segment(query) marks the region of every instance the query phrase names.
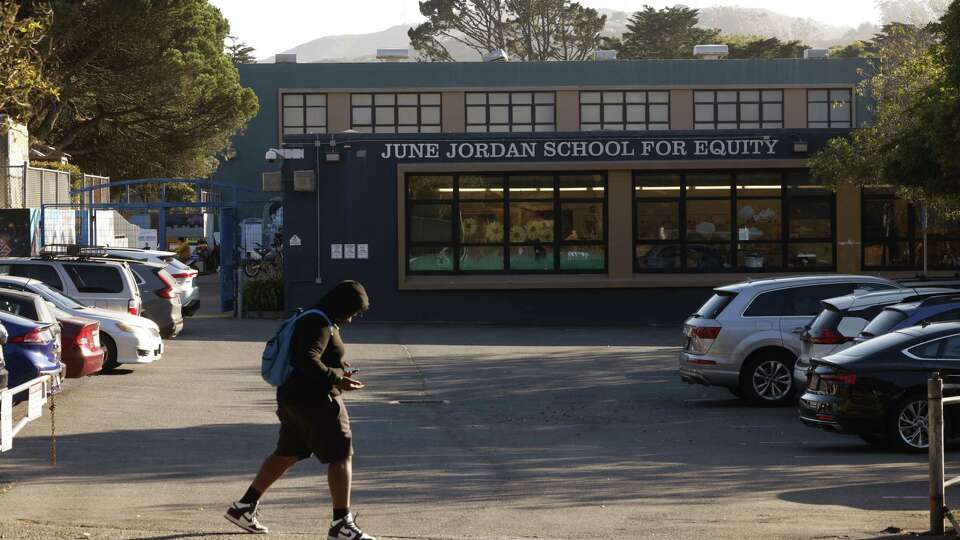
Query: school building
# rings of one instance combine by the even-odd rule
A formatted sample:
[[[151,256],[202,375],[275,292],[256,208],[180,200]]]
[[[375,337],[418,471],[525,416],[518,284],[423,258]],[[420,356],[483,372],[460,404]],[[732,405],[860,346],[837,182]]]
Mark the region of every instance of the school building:
[[[807,159],[833,137],[841,136],[870,120],[869,103],[855,91],[869,64],[861,59],[760,59],[551,62],[306,64],[288,63],[240,65],[241,80],[260,97],[260,113],[235,141],[236,156],[219,170],[216,177],[259,189],[258,198],[283,197],[287,307],[303,306],[340,279],[358,279],[368,287],[374,305],[369,317],[380,320],[517,322],[678,323],[704,300],[710,287],[756,277],[813,272],[915,274],[923,265],[919,212],[884,188],[827,190],[807,169]],[[934,270],[954,270],[960,256],[960,230],[935,224],[929,235],[927,263]]]

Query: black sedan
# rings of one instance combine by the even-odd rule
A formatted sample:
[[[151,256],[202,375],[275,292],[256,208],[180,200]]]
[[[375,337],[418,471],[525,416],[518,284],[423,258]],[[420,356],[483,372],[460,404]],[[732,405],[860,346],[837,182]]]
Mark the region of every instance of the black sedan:
[[[807,387],[799,402],[800,419],[807,425],[838,433],[854,434],[873,444],[890,444],[899,449],[909,451],[924,451],[928,446],[927,423],[927,381],[932,372],[939,372],[946,378],[954,375],[960,383],[960,322],[945,322],[907,328],[871,339],[836,354],[813,360],[808,376]],[[960,406],[946,406],[945,411],[946,423],[945,436],[957,439],[960,434]],[[957,395],[948,385],[945,395]]]

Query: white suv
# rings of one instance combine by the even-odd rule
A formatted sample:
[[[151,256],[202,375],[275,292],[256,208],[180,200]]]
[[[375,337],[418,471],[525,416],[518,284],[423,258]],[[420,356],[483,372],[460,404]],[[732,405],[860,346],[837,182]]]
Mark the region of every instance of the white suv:
[[[855,293],[873,291],[903,289],[900,284],[888,279],[870,276],[826,274],[747,281],[715,289],[712,297],[684,323],[685,343],[679,357],[679,375],[687,383],[724,386],[736,395],[752,403],[765,404],[784,404],[794,399],[793,370],[801,348],[800,338],[809,323],[821,312],[821,300]]]
[[[102,261],[73,257],[48,257],[14,258],[0,258],[0,274],[31,278],[41,281],[86,305],[140,316],[142,305],[142,301],[135,277],[126,263],[114,261]]]

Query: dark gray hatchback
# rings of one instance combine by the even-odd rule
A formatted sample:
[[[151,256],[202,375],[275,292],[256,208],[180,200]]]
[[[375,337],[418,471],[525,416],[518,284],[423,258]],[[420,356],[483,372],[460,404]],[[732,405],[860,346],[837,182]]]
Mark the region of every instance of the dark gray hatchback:
[[[157,324],[163,338],[173,337],[180,333],[183,327],[182,307],[176,282],[172,276],[165,270],[165,266],[161,264],[136,261],[126,261],[133,272],[140,290],[143,304],[141,315]]]

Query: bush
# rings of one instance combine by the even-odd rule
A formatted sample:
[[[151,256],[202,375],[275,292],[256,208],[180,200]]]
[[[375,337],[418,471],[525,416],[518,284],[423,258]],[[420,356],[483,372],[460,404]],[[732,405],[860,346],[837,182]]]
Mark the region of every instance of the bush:
[[[284,308],[284,301],[283,282],[281,277],[271,277],[247,282],[244,292],[243,307],[246,312],[255,311],[282,311]]]

